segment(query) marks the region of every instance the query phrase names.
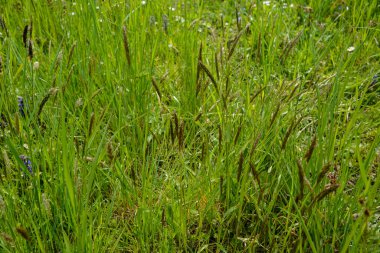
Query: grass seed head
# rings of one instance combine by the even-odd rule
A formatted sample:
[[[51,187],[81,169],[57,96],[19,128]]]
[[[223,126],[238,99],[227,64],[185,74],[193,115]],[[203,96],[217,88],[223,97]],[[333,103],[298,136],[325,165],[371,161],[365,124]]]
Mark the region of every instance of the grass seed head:
[[[200,67],[206,74],[209,78],[213,84],[216,90],[217,92],[218,90],[218,86],[216,80],[210,71],[203,63],[204,62],[199,61],[198,63]]]
[[[39,106],[38,112],[37,114],[37,118],[39,118],[45,105],[49,99],[50,97],[50,91],[49,94],[48,92],[42,100]]]
[[[71,47],[70,49],[68,58],[67,63],[67,67],[71,66],[70,65],[70,63],[74,53],[74,51],[77,45],[77,44],[76,40]]]
[[[3,232],[1,233],[0,234],[0,235],[5,241],[9,243],[13,243],[14,241],[10,235],[4,232]]]
[[[171,139],[172,144],[174,144],[175,138],[176,138],[176,134],[175,134],[173,125],[171,120],[170,119],[169,128],[169,132]]]
[[[21,226],[17,226],[16,228],[16,232],[24,238],[25,240],[30,241],[30,237],[28,231],[26,230],[27,229]]]
[[[23,33],[23,37],[22,35],[24,46],[26,49],[28,46],[27,41],[28,43],[28,29],[29,25],[26,25],[24,28]]]
[[[131,64],[130,50],[129,47],[127,34],[127,30],[126,26],[123,26],[123,43],[125,51],[125,53],[128,65],[130,66]]]
[[[316,185],[317,185],[322,181],[326,174],[329,170],[331,168],[331,164],[330,162],[326,164],[325,164],[322,169],[317,178]]]
[[[286,133],[281,146],[281,150],[284,150],[286,146],[286,144],[291,133],[293,129],[294,121],[294,119],[292,123],[289,127]]]
[[[257,182],[260,188],[260,181],[259,174],[254,165],[252,162],[249,162],[249,167],[250,165],[251,172]]]
[[[156,91],[158,95],[160,100],[162,99],[161,91],[160,90],[154,77],[152,77],[151,81],[152,79],[152,84]]]
[[[320,201],[324,198],[329,194],[337,190],[340,185],[338,184],[330,184],[326,186],[325,185],[325,189],[317,195],[314,199],[312,203],[313,204]]]
[[[272,127],[273,124],[279,112],[280,108],[280,104],[277,105],[279,106],[277,106],[275,111],[272,116],[269,128]]]
[[[261,139],[261,135],[263,134],[259,133],[254,142],[251,149],[250,154],[251,159],[252,157],[252,156],[254,153],[256,149],[260,139]]]
[[[232,56],[239,41],[241,37],[244,33],[245,31],[249,29],[250,25],[251,24],[247,24],[247,26],[237,34],[237,35],[233,40],[231,43],[230,49],[228,55],[227,60],[229,60]]]
[[[240,124],[238,128],[237,132],[234,139],[234,144],[235,146],[239,138],[242,128],[242,124]]]
[[[108,141],[106,148],[107,148],[107,155],[110,161],[113,161],[114,157],[114,151],[113,146],[111,141]]]
[[[33,52],[33,44],[32,40],[29,40],[28,47],[28,56],[29,60],[32,60],[34,55]]]
[[[304,157],[305,158],[308,163],[310,159],[316,146],[317,142],[316,135],[315,135],[312,140],[311,144],[307,152]]]
[[[165,226],[166,228],[167,224],[166,218],[165,209],[162,210],[161,219],[161,224],[164,228]]]

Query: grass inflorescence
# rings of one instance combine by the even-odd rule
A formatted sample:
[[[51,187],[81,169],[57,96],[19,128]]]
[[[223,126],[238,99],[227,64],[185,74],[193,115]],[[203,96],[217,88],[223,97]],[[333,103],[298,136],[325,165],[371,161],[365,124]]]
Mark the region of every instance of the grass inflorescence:
[[[378,252],[380,226],[379,219],[380,157],[379,4],[375,1],[176,1],[151,0],[141,1],[3,1],[0,10],[0,252]]]

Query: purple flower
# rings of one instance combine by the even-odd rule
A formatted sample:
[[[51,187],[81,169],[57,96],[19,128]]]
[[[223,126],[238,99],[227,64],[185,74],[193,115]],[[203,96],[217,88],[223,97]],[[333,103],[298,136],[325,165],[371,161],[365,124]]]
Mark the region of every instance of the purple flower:
[[[375,74],[372,79],[371,85],[374,85],[378,83],[379,81],[379,74]]]
[[[25,117],[25,108],[24,101],[23,97],[19,96],[18,97],[18,103],[19,111],[22,117]]]
[[[31,174],[33,174],[32,165],[31,161],[28,157],[24,155],[20,155],[19,157],[23,162],[26,167]]]

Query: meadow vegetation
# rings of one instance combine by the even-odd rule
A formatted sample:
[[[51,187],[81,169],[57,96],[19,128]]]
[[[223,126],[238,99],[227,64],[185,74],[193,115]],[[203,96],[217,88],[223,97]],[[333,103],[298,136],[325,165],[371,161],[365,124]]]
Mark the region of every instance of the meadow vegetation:
[[[232,1],[132,0],[128,1],[0,0],[0,252],[379,252],[380,236],[379,170],[380,156],[380,7],[378,1],[318,1]]]

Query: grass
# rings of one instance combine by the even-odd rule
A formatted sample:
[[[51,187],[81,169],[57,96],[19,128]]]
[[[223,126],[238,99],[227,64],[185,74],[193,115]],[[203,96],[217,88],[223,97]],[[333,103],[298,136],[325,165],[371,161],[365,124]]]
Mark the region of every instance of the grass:
[[[380,7],[376,1],[234,1],[20,1],[14,0],[1,3],[0,50],[1,61],[0,92],[1,131],[0,136],[0,252],[308,252],[377,252],[379,243],[380,130],[379,39]]]

